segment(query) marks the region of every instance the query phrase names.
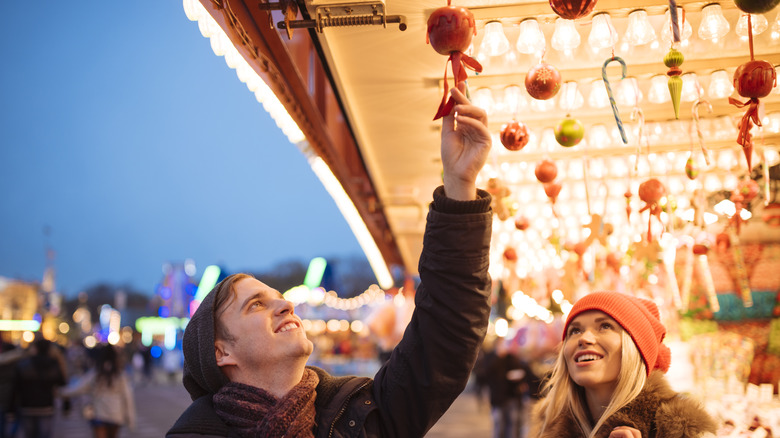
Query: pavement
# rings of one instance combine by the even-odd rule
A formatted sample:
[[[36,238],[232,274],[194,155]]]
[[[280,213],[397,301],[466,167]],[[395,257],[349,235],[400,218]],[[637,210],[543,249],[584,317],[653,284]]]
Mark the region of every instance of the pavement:
[[[134,389],[137,413],[137,424],[134,432],[122,427],[119,434],[120,438],[161,438],[190,403],[190,399],[178,376],[171,380],[164,376],[157,376],[154,382],[145,384],[137,383]],[[490,437],[492,433],[489,409],[485,404],[479,405],[473,393],[467,389],[453,404],[445,414],[426,436],[430,438],[461,438]],[[73,438],[92,437],[88,422],[81,417],[80,400],[74,400],[71,412],[64,416],[60,408],[55,419],[54,434],[52,438]]]

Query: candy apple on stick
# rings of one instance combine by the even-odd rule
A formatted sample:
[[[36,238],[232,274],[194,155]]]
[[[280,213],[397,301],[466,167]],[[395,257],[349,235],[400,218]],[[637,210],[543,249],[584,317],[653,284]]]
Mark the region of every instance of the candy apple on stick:
[[[467,8],[452,6],[450,0],[448,0],[448,6],[436,9],[428,19],[426,41],[431,44],[435,51],[448,57],[448,65],[451,61],[455,87],[467,79],[466,67],[478,72],[482,72],[482,66],[477,60],[468,56],[463,52],[467,51],[476,32],[476,28],[474,16]],[[454,105],[454,101],[451,97],[447,99],[449,88],[447,76],[447,68],[445,64],[444,85],[444,94],[438,110],[434,118],[436,120],[450,113]]]

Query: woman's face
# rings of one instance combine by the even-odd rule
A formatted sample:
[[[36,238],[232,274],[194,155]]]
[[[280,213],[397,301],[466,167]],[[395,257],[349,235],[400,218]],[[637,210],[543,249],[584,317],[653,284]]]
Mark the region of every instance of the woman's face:
[[[606,390],[613,391],[616,385],[621,366],[622,350],[622,327],[613,319],[603,312],[596,310],[590,310],[577,315],[568,326],[563,351],[569,374],[574,382],[588,390],[601,391]]]

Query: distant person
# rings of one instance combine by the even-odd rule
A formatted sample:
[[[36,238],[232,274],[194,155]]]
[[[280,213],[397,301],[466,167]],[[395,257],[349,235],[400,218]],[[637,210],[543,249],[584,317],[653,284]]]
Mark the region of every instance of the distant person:
[[[435,190],[429,212],[419,268],[421,283],[416,294],[416,308],[402,340],[373,379],[362,377],[334,377],[319,368],[305,366],[313,348],[292,305],[276,290],[243,273],[227,277],[206,296],[185,330],[183,344],[185,359],[183,382],[194,401],[168,433],[167,437],[218,436],[260,437],[422,437],[437,421],[465,387],[488,327],[490,280],[487,273],[492,219],[489,193],[476,189],[476,178],[489,153],[491,138],[484,111],[468,102],[463,88],[452,90],[457,106],[443,121],[441,146],[444,185]]]
[[[531,437],[681,438],[693,438],[716,432],[716,423],[697,402],[673,391],[666,380],[664,373],[668,370],[671,360],[670,350],[662,342],[667,331],[659,319],[659,311],[655,304],[651,301],[616,292],[596,292],[585,296],[575,303],[568,316],[564,327],[563,344],[549,379],[543,386],[544,397],[535,408]]]
[[[52,429],[55,410],[55,392],[57,388],[66,384],[60,361],[51,355],[51,342],[41,337],[32,343],[33,355],[18,362],[15,371],[16,376],[14,392],[19,410],[21,425],[25,438],[50,438],[52,434]]]
[[[95,366],[83,376],[62,390],[62,396],[73,397],[79,395],[89,395],[90,400],[88,417],[94,438],[117,438],[120,427],[126,426],[131,430],[135,429],[136,413],[133,391],[128,378],[119,359],[116,349],[112,345],[106,344],[96,348]]]
[[[524,398],[532,378],[532,374],[528,365],[521,361],[519,357],[511,352],[509,346],[509,341],[503,338],[498,338],[495,343],[494,349],[486,353],[483,366],[487,386],[489,390],[491,410],[491,414],[493,421],[493,438],[520,438],[522,427],[522,414]]]
[[[24,357],[24,351],[13,344],[0,341],[0,438],[14,438],[17,432],[19,423],[18,418],[18,414],[14,400],[14,388],[16,364]]]

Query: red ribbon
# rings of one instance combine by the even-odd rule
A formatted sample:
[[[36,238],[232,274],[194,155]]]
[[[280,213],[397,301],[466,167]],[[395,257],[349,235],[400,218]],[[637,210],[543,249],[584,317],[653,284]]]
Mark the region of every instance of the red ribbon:
[[[444,83],[444,92],[443,97],[436,114],[433,120],[436,120],[449,114],[452,110],[455,104],[454,100],[451,96],[448,100],[449,88],[447,72],[447,66],[451,61],[454,80],[454,87],[458,87],[459,84],[467,79],[466,67],[478,73],[482,73],[482,66],[477,60],[461,52],[452,52],[448,58],[447,64],[445,64]]]
[[[742,146],[745,154],[749,171],[752,168],[751,160],[752,156],[752,141],[750,131],[753,125],[762,126],[758,113],[759,105],[759,99],[754,97],[745,102],[729,97],[729,103],[739,108],[748,107],[740,122],[738,136],[736,142]]]

